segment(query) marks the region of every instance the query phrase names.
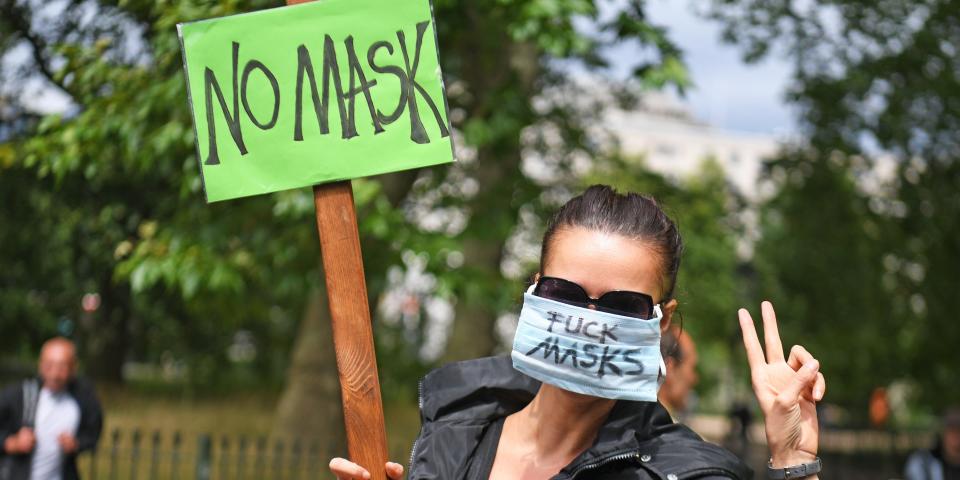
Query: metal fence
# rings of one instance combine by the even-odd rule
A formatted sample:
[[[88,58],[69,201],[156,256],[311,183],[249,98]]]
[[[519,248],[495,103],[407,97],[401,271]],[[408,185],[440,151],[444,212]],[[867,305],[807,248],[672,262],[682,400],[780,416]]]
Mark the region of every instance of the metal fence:
[[[820,432],[819,455],[823,461],[823,471],[820,477],[848,480],[893,480],[901,478],[906,459],[913,450],[932,447],[936,433],[930,431],[854,430],[825,429]],[[765,478],[766,465],[769,455],[766,444],[751,442],[744,443],[733,439],[726,439],[721,443],[746,461],[754,470],[756,478]],[[751,439],[757,439],[758,435],[751,435]]]
[[[324,438],[296,439],[255,436],[222,435],[151,431],[114,429],[102,437],[98,449],[79,458],[82,477],[88,480],[160,480],[172,479],[221,480],[285,480],[329,478],[326,454],[337,446],[324,444]],[[840,478],[846,480],[883,480],[900,478],[905,459],[913,449],[930,447],[934,436],[933,432],[905,432],[862,430],[823,430],[821,434],[819,453],[824,462],[823,478]],[[743,442],[728,438],[721,443],[749,463],[754,469],[756,478],[764,478],[768,451],[766,445],[751,441]],[[751,439],[763,438],[759,435],[752,434]]]
[[[320,459],[323,451],[329,451],[321,438],[305,439],[287,439],[262,436],[219,436],[205,433],[189,435],[179,432],[143,431],[136,429],[125,431],[116,428],[102,437],[97,449],[79,458],[79,468],[84,479],[132,480],[190,479],[203,480],[255,480],[268,479],[289,480],[318,478],[327,473],[327,459]]]

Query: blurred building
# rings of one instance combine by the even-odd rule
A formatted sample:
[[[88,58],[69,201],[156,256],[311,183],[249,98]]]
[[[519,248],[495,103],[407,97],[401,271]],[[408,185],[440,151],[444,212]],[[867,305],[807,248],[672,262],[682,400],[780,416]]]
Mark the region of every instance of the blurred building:
[[[724,169],[731,184],[749,201],[754,202],[762,192],[757,183],[763,160],[777,152],[779,140],[776,135],[725,130],[707,124],[694,118],[689,109],[671,95],[658,93],[645,96],[638,108],[630,111],[611,109],[607,114],[606,127],[610,129],[619,141],[621,150],[628,155],[644,156],[646,165],[653,170],[668,177],[684,177],[697,173],[702,162],[709,157],[715,159]]]

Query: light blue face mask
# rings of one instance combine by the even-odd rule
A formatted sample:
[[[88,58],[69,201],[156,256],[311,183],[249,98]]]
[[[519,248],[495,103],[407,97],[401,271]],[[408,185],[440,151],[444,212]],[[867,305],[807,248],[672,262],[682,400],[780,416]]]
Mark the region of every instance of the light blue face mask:
[[[531,287],[525,294],[511,354],[514,368],[523,373],[540,381],[568,391],[604,398],[643,401],[656,401],[658,388],[667,374],[660,350],[660,323],[662,312],[659,305],[654,307],[654,318],[646,320],[579,307],[533,295]]]

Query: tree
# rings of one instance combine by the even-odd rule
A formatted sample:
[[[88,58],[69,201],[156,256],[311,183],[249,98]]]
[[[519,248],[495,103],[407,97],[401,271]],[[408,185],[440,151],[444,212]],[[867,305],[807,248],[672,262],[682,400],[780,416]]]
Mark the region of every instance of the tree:
[[[513,308],[520,286],[516,279],[505,284],[501,267],[506,255],[506,243],[518,224],[518,212],[525,207],[543,210],[540,194],[545,185],[518,173],[534,157],[545,157],[550,168],[563,172],[576,155],[596,156],[600,151],[598,143],[586,130],[603,108],[595,102],[583,101],[604,89],[624,90],[632,83],[601,76],[610,69],[603,49],[625,42],[635,42],[650,53],[633,61],[633,85],[658,88],[668,85],[687,86],[679,50],[668,40],[664,29],[648,23],[641,1],[629,1],[603,12],[599,2],[583,0],[524,0],[516,1],[436,2],[440,47],[453,116],[464,119],[456,124],[469,152],[451,174],[475,186],[469,194],[446,195],[436,203],[457,206],[469,220],[457,235],[465,261],[449,285],[457,300],[455,321],[446,356],[448,361],[492,354],[498,346],[494,325],[498,315]],[[570,72],[579,70],[598,74],[590,88],[576,84]],[[437,182],[429,182],[425,189],[435,191]],[[448,181],[450,177],[437,177],[438,182]]]
[[[777,193],[762,206],[760,227],[762,237],[756,246],[755,264],[760,278],[755,293],[761,298],[773,300],[781,320],[781,335],[813,352],[822,363],[825,375],[834,379],[830,386],[830,401],[852,407],[860,414],[873,388],[902,377],[907,371],[900,360],[906,351],[890,333],[903,331],[903,317],[885,284],[884,258],[891,229],[890,220],[870,210],[868,200],[858,190],[856,181],[844,161],[816,161],[814,152],[781,153],[781,158],[769,164],[772,177],[779,179]]]
[[[0,254],[3,264],[19,266],[3,275],[4,292],[10,294],[2,324],[5,329],[30,332],[32,345],[55,332],[57,316],[79,319],[77,335],[87,371],[100,379],[119,381],[124,361],[134,359],[159,363],[163,355],[187,363],[190,383],[199,388],[229,383],[233,366],[226,354],[236,331],[253,331],[259,353],[250,367],[263,378],[279,378],[286,364],[273,353],[278,349],[287,352],[311,285],[317,284],[317,244],[309,193],[291,192],[211,206],[204,206],[175,27],[176,22],[261,8],[273,3],[245,3],[203,8],[189,4],[73,2],[49,6],[28,2],[3,1],[0,6],[5,27],[1,44],[5,50],[26,49],[31,56],[14,70],[3,71],[3,88],[13,99],[29,99],[27,87],[38,81],[69,99],[66,112],[37,118],[30,105],[14,102],[6,112],[19,128],[9,132],[0,148],[0,187],[11,200],[0,207],[0,220],[18,230]],[[87,316],[79,313],[79,299],[84,292],[98,292],[103,300],[99,310]],[[317,408],[337,410],[338,397],[317,398]],[[336,376],[332,367],[319,375]]]
[[[850,322],[845,330],[830,332],[846,340],[846,349],[867,347],[870,351],[853,356],[858,366],[845,373],[882,384],[899,377],[916,384],[924,406],[939,407],[960,394],[951,379],[953,347],[960,339],[960,326],[951,319],[960,302],[952,287],[960,254],[960,167],[957,156],[960,139],[960,66],[958,58],[960,3],[951,0],[923,1],[760,2],[751,0],[713,1],[709,14],[723,25],[726,39],[741,46],[750,61],[779,50],[793,62],[793,79],[788,98],[799,106],[809,143],[802,155],[784,154],[789,177],[800,177],[776,208],[808,202],[822,205],[816,216],[835,215],[848,236],[873,228],[872,242],[823,242],[824,230],[806,227],[783,239],[797,247],[816,244],[822,249],[805,259],[782,264],[770,280],[783,280],[790,275],[791,296],[802,296],[831,313],[831,306],[842,307]],[[850,259],[849,252],[863,275],[832,283]],[[797,310],[788,315],[809,327],[822,321],[822,316]],[[824,293],[817,285],[836,285],[830,294],[851,300],[823,305]],[[862,410],[868,391],[845,394],[846,402]],[[895,174],[878,185],[876,172],[893,162]],[[819,263],[819,269],[802,278],[786,272]],[[892,356],[903,369],[882,370]],[[814,221],[782,218],[797,225]],[[799,215],[801,211],[788,206],[787,213]],[[822,198],[834,199],[839,203],[823,204]],[[804,207],[801,214],[810,215],[814,210]],[[880,344],[863,345],[869,339]]]
[[[230,365],[225,353],[235,331],[255,331],[259,349],[289,351],[289,339],[299,332],[286,394],[280,430],[295,434],[324,428],[322,423],[290,422],[290,418],[310,419],[304,408],[336,413],[339,399],[329,388],[311,389],[303,385],[329,385],[336,372],[319,348],[327,313],[317,306],[318,262],[311,196],[304,189],[211,205],[203,205],[175,23],[277,6],[276,2],[249,1],[207,6],[184,2],[69,2],[47,6],[26,0],[0,0],[3,26],[0,51],[26,50],[29,58],[1,76],[3,90],[20,100],[31,81],[69,98],[66,112],[40,116],[30,104],[14,103],[3,113],[12,121],[0,141],[0,189],[12,199],[0,206],[0,220],[22,230],[0,254],[0,265],[23,265],[1,281],[15,303],[1,328],[12,330],[36,317],[47,319],[32,330],[35,338],[51,334],[58,312],[74,312],[81,293],[99,291],[104,305],[81,326],[85,359],[106,369],[97,375],[117,381],[125,358],[157,361],[165,351],[187,361],[194,385],[216,382]],[[439,0],[434,3],[441,55],[461,161],[455,166],[354,181],[370,295],[375,301],[384,286],[384,273],[404,249],[428,252],[448,294],[456,300],[458,315],[450,345],[451,357],[488,355],[496,346],[492,322],[509,305],[517,289],[506,287],[499,267],[522,205],[539,204],[543,186],[521,173],[525,152],[545,150],[531,139],[548,126],[560,135],[549,161],[562,172],[572,153],[591,154],[599,147],[585,131],[596,105],[572,102],[584,92],[568,73],[572,69],[602,73],[610,70],[602,54],[607,45],[637,41],[647,52],[636,60],[633,82],[609,80],[605,87],[655,88],[687,84],[678,51],[667,39],[664,29],[648,24],[640,0],[603,12],[589,0],[533,0],[460,2]],[[462,225],[427,228],[417,216],[424,212],[449,211]],[[282,371],[285,364],[264,353],[253,366],[263,372]],[[464,265],[450,268],[443,260],[442,250],[462,253]]]

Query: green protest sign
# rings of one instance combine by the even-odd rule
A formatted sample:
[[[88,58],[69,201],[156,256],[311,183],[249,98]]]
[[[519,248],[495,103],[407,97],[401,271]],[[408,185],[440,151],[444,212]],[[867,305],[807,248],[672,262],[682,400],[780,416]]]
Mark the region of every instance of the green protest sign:
[[[429,0],[326,0],[178,25],[183,53],[202,175],[208,203],[235,198],[407,169],[452,162],[453,152],[431,8]]]

